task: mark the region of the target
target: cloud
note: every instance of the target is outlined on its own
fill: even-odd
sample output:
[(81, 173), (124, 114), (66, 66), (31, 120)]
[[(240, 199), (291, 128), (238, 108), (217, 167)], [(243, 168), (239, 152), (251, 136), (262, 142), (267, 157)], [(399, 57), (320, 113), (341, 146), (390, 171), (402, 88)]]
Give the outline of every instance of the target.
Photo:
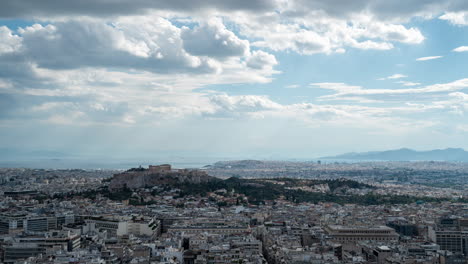
[(23, 47), (19, 54), (36, 63), (40, 67), (52, 69), (70, 69), (84, 67), (112, 67), (143, 70), (153, 72), (213, 72), (217, 70), (215, 65), (209, 59), (192, 56), (184, 51), (179, 29), (166, 20), (161, 18), (152, 19), (139, 17), (131, 20), (123, 20), (111, 25), (97, 21), (88, 20), (59, 22), (45, 26), (38, 24), (19, 30)]
[[(299, 24), (281, 24), (273, 23), (275, 25), (261, 24), (261, 21), (255, 22), (260, 24), (254, 26), (246, 21), (242, 25), (243, 29), (242, 33), (253, 38), (258, 38), (262, 39), (252, 43), (252, 45), (257, 47), (268, 48), (274, 51), (285, 51), (287, 50), (309, 55), (317, 53), (331, 53), (330, 39), (326, 38), (311, 30), (302, 29)], [(248, 20), (252, 18), (245, 18)]]
[(309, 85), (314, 86), (315, 86), (319, 88), (332, 90), (340, 92), (349, 92), (359, 90), (363, 89), (362, 88), (361, 86), (356, 86), (348, 85), (344, 83), (324, 82), (320, 83), (312, 83)]
[(253, 51), (252, 55), (247, 59), (247, 65), (248, 67), (256, 69), (271, 68), (278, 63), (273, 55), (267, 53), (260, 50), (255, 50), (257, 51)]
[(185, 50), (193, 55), (201, 56), (218, 57), (241, 56), (246, 55), (249, 51), (249, 42), (246, 40), (241, 40), (232, 32), (226, 29), (221, 19), (217, 18), (212, 18), (202, 25), (194, 28), (193, 30), (186, 27), (182, 29), (182, 33), (181, 37), (183, 40)]
[(312, 84), (320, 88), (336, 91), (336, 93), (319, 97), (320, 100), (349, 100), (355, 98), (358, 100), (361, 98), (368, 98), (378, 100), (393, 100), (405, 102), (411, 100), (433, 100), (439, 97), (446, 97), (449, 92), (459, 91), (468, 88), (468, 79), (461, 79), (448, 83), (429, 85), (424, 87), (418, 88), (394, 89), (368, 89), (358, 86), (353, 86), (342, 83), (320, 83)]
[[(396, 12), (407, 8), (412, 10), (407, 15), (421, 16), (424, 12), (415, 12), (421, 9), (428, 9), (436, 3), (413, 3), (408, 5), (386, 4), (381, 0), (377, 1), (361, 0), (345, 4), (341, 1), (327, 1), (323, 0), (311, 1), (296, 0), (290, 1), (275, 0), (209, 1), (194, 0), (187, 4), (180, 1), (161, 1), (137, 0), (130, 4), (122, 0), (105, 1), (99, 0), (95, 1), (85, 0), (78, 3), (63, 3), (56, 0), (45, 0), (39, 5), (36, 1), (26, 0), (20, 5), (12, 0), (5, 0), (0, 5), (0, 9), (9, 12), (0, 12), (0, 17), (33, 17), (40, 21), (64, 21), (79, 17), (85, 17), (93, 19), (115, 20), (115, 18), (136, 17), (143, 15), (150, 17), (161, 17), (171, 21), (184, 21), (190, 24), (201, 24), (194, 28), (190, 25), (181, 31), (185, 49), (190, 55), (201, 56), (205, 55), (219, 58), (237, 55), (248, 50), (248, 42), (239, 38), (232, 32), (227, 30), (220, 19), (231, 22), (241, 35), (252, 41), (251, 45), (260, 48), (267, 48), (273, 51), (289, 51), (308, 55), (320, 53), (328, 54), (335, 53), (344, 53), (349, 48), (368, 50), (389, 50), (395, 48), (395, 43), (414, 44), (422, 43), (425, 39), (418, 28), (401, 25), (404, 19), (381, 19), (380, 13), (392, 8), (397, 18), (401, 17)], [(142, 45), (134, 50), (135, 54), (145, 55), (149, 47), (145, 47), (145, 43), (135, 43), (131, 45)], [(350, 8), (343, 9), (344, 5)]]
[(420, 44), (425, 38), (417, 28), (407, 28), (403, 26), (379, 21), (367, 15), (363, 15), (350, 19), (330, 17), (322, 12), (316, 11), (291, 15), (286, 8), (282, 13), (268, 13), (263, 15), (241, 14), (234, 17), (228, 17), (230, 21), (238, 25), (241, 34), (253, 39), (258, 39), (251, 44), (257, 47), (267, 48), (276, 51), (289, 51), (309, 55), (319, 53), (329, 54), (334, 53), (344, 53), (346, 47), (367, 50), (388, 50), (394, 48), (394, 42), (409, 44)]
[[(200, 116), (215, 112), (214, 107), (203, 93), (196, 92), (192, 90), (215, 84), (228, 84), (242, 82), (253, 83), (270, 81), (264, 76), (275, 72), (271, 69), (253, 69), (241, 64), (229, 65), (222, 74), (159, 74), (135, 71), (125, 72), (114, 70), (90, 68), (70, 69), (57, 71), (53, 69), (32, 68), (36, 78), (31, 80), (29, 86), (21, 85), (4, 81), (0, 82), (3, 92), (14, 96), (14, 107), (9, 108), (9, 115), (3, 117), (2, 122), (19, 120), (26, 116), (33, 122), (45, 122), (57, 124), (71, 124), (75, 126), (104, 125), (152, 124), (168, 119)], [(45, 106), (61, 105), (63, 108)], [(68, 122), (63, 118), (68, 116)]]
[(407, 116), (411, 115), (434, 110), (432, 107), (423, 108), (419, 106), (406, 107), (402, 108), (394, 107), (372, 107), (355, 105), (337, 104), (319, 104), (307, 103), (279, 104), (263, 96), (231, 96), (224, 94), (211, 98), (210, 101), (215, 104), (216, 111), (208, 114), (206, 117), (254, 119), (273, 120), (280, 123), (287, 121), (289, 123), (299, 121), (309, 126), (324, 129), (324, 127), (331, 127), (335, 128), (346, 127), (347, 131), (354, 129), (375, 129), (381, 133), (393, 133), (393, 135), (407, 133), (415, 129), (414, 123), (418, 122), (418, 129), (434, 126), (434, 121), (425, 120), (420, 122), (413, 120)]
[(466, 12), (448, 12), (443, 15), (438, 18), (444, 20), (445, 20), (455, 25), (464, 26), (468, 25), (468, 12), (464, 11)]
[[(194, 1), (186, 5), (199, 8), (190, 8), (177, 1), (167, 2), (139, 0), (130, 5), (124, 1), (115, 0), (111, 7), (106, 1), (82, 1), (73, 4), (47, 0), (40, 6), (34, 1), (26, 1), (20, 6), (14, 1), (4, 1), (0, 4), (1, 10), (9, 9), (9, 13), (0, 11), (0, 16), (31, 16), (41, 23), (19, 29), (16, 33), (5, 27), (0, 27), (0, 77), (2, 85), (12, 93), (21, 93), (33, 96), (47, 96), (55, 98), (69, 96), (86, 101), (79, 106), (103, 105), (105, 109), (122, 109), (108, 112), (134, 116), (177, 111), (181, 98), (196, 100), (196, 104), (179, 111), (178, 115), (189, 113), (211, 113), (219, 105), (200, 94), (195, 94), (194, 89), (216, 84), (251, 83), (264, 83), (272, 80), (278, 60), (267, 50), (293, 52), (304, 55), (342, 53), (347, 49), (362, 49), (387, 50), (401, 44), (420, 44), (425, 38), (418, 28), (403, 25), (406, 16), (421, 16), (432, 12), (429, 4), (421, 4), (411, 1), (405, 9), (393, 17), (387, 17), (386, 9), (396, 8), (396, 4), (385, 4), (381, 1), (360, 0), (344, 4), (332, 1), (230, 1)], [(394, 91), (371, 90), (342, 83), (317, 83), (312, 85), (337, 92), (321, 99), (343, 98), (372, 101), (371, 93), (390, 94)], [(247, 98), (232, 99), (234, 109), (247, 109), (240, 107)], [(85, 107), (78, 107), (77, 112), (83, 113), (80, 118), (92, 115)], [(381, 79), (395, 80), (407, 77), (401, 74), (396, 74)], [(152, 102), (140, 94), (163, 98)], [(399, 82), (404, 86), (414, 86), (419, 84), (410, 82)], [(199, 102), (209, 102), (210, 108), (200, 107)], [(52, 4), (56, 5), (56, 9), (46, 8)], [(124, 108), (126, 97), (131, 98)], [(400, 89), (402, 94), (407, 89)]]
[(16, 51), (20, 48), (21, 44), (21, 38), (18, 36), (13, 34), (11, 30), (5, 26), (0, 26), (0, 54), (15, 52)]
[(399, 79), (408, 77), (408, 76), (401, 74), (394, 74), (390, 76), (377, 79), (378, 80), (388, 80)]
[(402, 112), (398, 109), (384, 108), (342, 104), (340, 105), (321, 105), (309, 103), (296, 103), (283, 105), (273, 101), (265, 96), (250, 95), (240, 96), (232, 96), (225, 94), (217, 94), (209, 98), (211, 104), (213, 105), (214, 111), (205, 113), (205, 116), (211, 118), (245, 118), (262, 119), (287, 120), (295, 120), (303, 122), (312, 126), (338, 126), (357, 127), (362, 125), (367, 126), (382, 126), (390, 128), (388, 123), (402, 122), (403, 119), (392, 117), (395, 112)]
[[(255, 133), (255, 140), (238, 142), (246, 144), (272, 140), (268, 133), (280, 135), (274, 139), (284, 144), (292, 142), (279, 140), (291, 135), (300, 147), (317, 132), (324, 135), (315, 141), (325, 142), (330, 138), (353, 138), (351, 134), (364, 137), (363, 142), (373, 133), (407, 141), (408, 133), (416, 131), (414, 139), (442, 128), (437, 124), (451, 128), (451, 123), (466, 124), (468, 80), (464, 79), (446, 83), (427, 85), (409, 81), (400, 73), (381, 78), (394, 82), (393, 90), (335, 82), (312, 83), (310, 87), (323, 90), (314, 92), (315, 96), (292, 97), (285, 101), (276, 100), (273, 95), (260, 95), (246, 91), (250, 84), (269, 83), (277, 76), (280, 60), (291, 53), (302, 55), (324, 54), (331, 57), (344, 59), (372, 50), (372, 54), (391, 49), (406, 49), (406, 45), (420, 45), (426, 37), (417, 22), (439, 17), (457, 25), (466, 25), (467, 3), (462, 0), (358, 0), (354, 1), (332, 0), (239, 0), (214, 1), (106, 0), (63, 1), (53, 0), (0, 0), (0, 18), (34, 21), (38, 24), (17, 29), (0, 26), (0, 124), (17, 124), (7, 131), (17, 132), (19, 126), (68, 127), (69, 131), (81, 126), (97, 133), (108, 129), (105, 138), (125, 130), (147, 142), (158, 136), (162, 146), (175, 137), (182, 150), (188, 126), (192, 131), (185, 143), (217, 140), (225, 141), (224, 131), (243, 139)], [(236, 94), (218, 93), (218, 87)], [(300, 87), (290, 80), (288, 88)], [(34, 129), (30, 138), (38, 138)], [(279, 86), (289, 83), (282, 79)], [(235, 91), (237, 84), (245, 84)], [(309, 60), (324, 56), (312, 56)]]
[(283, 106), (271, 100), (266, 96), (247, 95), (239, 96), (229, 96), (226, 94), (218, 94), (210, 97), (209, 99), (211, 103), (215, 105), (217, 115), (218, 114), (224, 114), (228, 112), (238, 114), (244, 112), (256, 112), (266, 110), (279, 110), (283, 108)]
[(298, 88), (301, 86), (297, 84), (292, 84), (290, 85), (285, 86), (285, 88), (292, 89)]
[[(210, 55), (207, 50), (203, 55), (192, 55), (184, 49), (185, 40), (181, 38), (183, 29), (174, 26), (169, 20), (159, 17), (145, 17), (140, 16), (119, 18), (114, 21), (107, 21), (87, 19), (61, 21), (44, 25), (38, 24), (23, 28), (19, 28), (16, 34), (6, 27), (0, 27), (0, 82), (7, 84), (13, 89), (48, 89), (65, 90), (73, 85), (67, 78), (76, 78), (78, 74), (68, 74), (68, 71), (78, 70), (99, 73), (110, 68), (112, 72), (132, 72), (127, 77), (146, 72), (153, 76), (146, 79), (165, 79), (159, 85), (167, 88), (173, 75), (186, 74), (185, 79), (193, 84), (184, 84), (188, 90), (198, 88), (206, 84), (243, 83), (263, 83), (271, 81), (271, 75), (279, 73), (273, 69), (278, 63), (273, 55), (260, 50), (250, 51), (248, 41), (239, 39), (222, 25), (220, 21), (215, 21), (213, 28), (216, 32), (206, 35), (204, 41), (216, 43), (222, 37), (227, 46), (219, 47), (218, 51), (212, 50)], [(123, 81), (106, 83), (102, 75), (101, 78), (94, 78), (85, 85), (92, 83), (96, 86), (124, 85)], [(141, 82), (129, 77), (130, 82)], [(188, 28), (184, 32), (191, 32)]]
[(2, 0), (0, 6), (0, 17), (7, 18), (42, 17), (83, 16), (104, 17), (115, 16), (138, 15), (146, 14), (153, 10), (157, 10), (178, 11), (183, 12), (187, 11), (191, 12), (196, 11), (210, 10), (231, 11), (246, 11), (255, 12), (271, 10), (276, 6), (276, 1), (272, 0), (227, 0), (223, 1), (209, 0), (193, 0), (188, 2), (181, 0), (166, 1), (164, 0), (137, 0), (130, 2), (123, 0), (114, 0), (110, 1), (96, 0), (85, 0), (70, 2), (66, 2), (58, 0), (45, 0), (38, 2), (34, 0), (25, 0), (20, 3), (15, 0)]
[(205, 112), (204, 116), (208, 118), (247, 118), (262, 119), (266, 116), (277, 116), (273, 113), (281, 112), (285, 107), (285, 106), (273, 101), (266, 96), (258, 95), (250, 95), (232, 96), (225, 94), (217, 94), (209, 96), (209, 104), (213, 107), (213, 111)]
[(420, 31), (416, 28), (407, 28), (402, 25), (382, 23), (376, 22), (378, 23), (369, 23), (367, 33), (369, 37), (374, 38), (381, 38), (386, 41), (391, 41), (404, 43), (409, 44), (418, 44), (423, 42), (425, 38)]
[(468, 46), (462, 46), (458, 47), (452, 50), (455, 52), (464, 52), (468, 51)]
[(58, 0), (43, 0), (39, 3), (34, 0), (24, 0), (19, 3), (15, 0), (3, 0), (0, 5), (0, 17), (6, 18), (37, 17), (88, 16), (101, 17), (135, 15), (145, 14), (157, 10), (161, 10), (173, 12), (205, 12), (209, 11), (226, 12), (234, 12), (239, 11), (256, 13), (280, 11), (284, 12), (289, 16), (295, 16), (307, 14), (315, 11), (319, 11), (331, 17), (348, 19), (363, 13), (367, 13), (386, 21), (407, 21), (411, 18), (417, 16), (425, 18), (434, 16), (444, 11), (450, 12), (463, 10), (467, 10), (466, 3), (462, 0), (429, 0), (425, 1), (413, 0), (404, 1), (368, 0), (345, 1), (337, 0), (294, 0), (288, 1), (266, 0), (226, 0), (222, 1), (210, 0), (193, 0), (189, 2), (180, 0), (167, 1), (161, 0), (135, 0), (130, 3), (124, 0), (105, 1), (101, 0), (83, 0), (75, 2), (66, 2)]
[(335, 1), (317, 0), (297, 0), (292, 2), (293, 7), (296, 12), (305, 12), (313, 10), (320, 10), (334, 17), (343, 17), (350, 18), (362, 13), (369, 13), (383, 20), (390, 21), (406, 21), (415, 16), (425, 17), (429, 17), (439, 13), (441, 9), (450, 9), (452, 6), (451, 2), (457, 2), (452, 0), (429, 0), (427, 1), (411, 0), (404, 1), (400, 0), (393, 1), (377, 0)]
[(42, 115), (47, 116), (45, 122), (56, 124), (68, 125), (77, 124), (85, 125), (98, 124), (124, 125), (133, 122), (127, 118), (126, 113), (129, 112), (128, 104), (124, 102), (115, 103), (113, 102), (78, 103), (66, 102), (61, 103), (51, 102), (43, 104), (31, 107), (31, 111), (35, 112), (39, 117)]
[(378, 42), (367, 40), (362, 42), (358, 42), (353, 40), (352, 42), (351, 40), (351, 46), (358, 49), (369, 50), (390, 50), (394, 48), (393, 44), (385, 42)]
[(425, 57), (421, 57), (416, 59), (416, 61), (425, 61), (437, 59), (444, 57), (442, 56), (429, 56)]
[(399, 82), (395, 82), (401, 84), (404, 86), (417, 86), (422, 84), (420, 83), (415, 82), (403, 81), (397, 81)]
[[(3, 50), (0, 54), (0, 89), (5, 93), (13, 96), (15, 103), (2, 118), (2, 122), (18, 120), (28, 117), (31, 121), (71, 125), (122, 124), (150, 123), (170, 117), (201, 116), (214, 111), (214, 107), (203, 95), (192, 90), (212, 85), (243, 83), (265, 83), (271, 81), (273, 75), (278, 73), (274, 68), (278, 63), (274, 55), (261, 50), (250, 51), (248, 40), (241, 40), (224, 26), (220, 20), (209, 21), (193, 28), (177, 27), (165, 18), (137, 16), (135, 17), (121, 17), (111, 21), (85, 18), (66, 20), (34, 25), (18, 29), (16, 33), (5, 27), (0, 27), (0, 46)], [(194, 33), (193, 37), (212, 43), (218, 50), (194, 51), (193, 45), (181, 36)], [(198, 55), (192, 54), (186, 50), (186, 44), (192, 47), (188, 49)]]

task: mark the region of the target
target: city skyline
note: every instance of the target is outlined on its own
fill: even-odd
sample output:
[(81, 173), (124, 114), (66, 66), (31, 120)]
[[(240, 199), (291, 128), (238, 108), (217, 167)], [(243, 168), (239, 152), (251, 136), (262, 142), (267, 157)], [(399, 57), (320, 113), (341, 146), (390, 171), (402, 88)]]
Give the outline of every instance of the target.
[(396, 149), (406, 147), (418, 150), (442, 149), (448, 147), (467, 148), (468, 77), (466, 72), (468, 53), (468, 6), (464, 1), (320, 1), (193, 1), (183, 4), (178, 1), (112, 1), (81, 1), (74, 4), (51, 0), (38, 2), (5, 0), (0, 5), (0, 144), (2, 148), (29, 151), (44, 150), (71, 153), (82, 156), (128, 157), (157, 155), (280, 158), (313, 158), (350, 152)]

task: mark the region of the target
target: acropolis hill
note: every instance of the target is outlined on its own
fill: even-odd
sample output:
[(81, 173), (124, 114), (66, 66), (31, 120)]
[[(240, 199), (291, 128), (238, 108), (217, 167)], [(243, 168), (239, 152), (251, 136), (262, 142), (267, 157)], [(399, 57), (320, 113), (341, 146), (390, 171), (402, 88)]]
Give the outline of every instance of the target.
[(216, 180), (217, 178), (208, 175), (205, 171), (188, 169), (172, 169), (170, 164), (164, 164), (160, 165), (150, 165), (148, 169), (140, 167), (141, 168), (133, 168), (121, 173), (114, 174), (109, 186), (109, 190), (114, 190), (121, 189), (125, 187), (133, 189), (165, 184), (188, 183), (201, 183)]

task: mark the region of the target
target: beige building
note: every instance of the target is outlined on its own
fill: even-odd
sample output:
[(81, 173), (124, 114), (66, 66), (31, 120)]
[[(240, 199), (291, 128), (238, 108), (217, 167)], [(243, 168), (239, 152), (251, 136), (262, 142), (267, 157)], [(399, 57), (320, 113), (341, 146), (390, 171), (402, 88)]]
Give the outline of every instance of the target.
[(333, 225), (329, 225), (325, 227), (325, 231), (331, 238), (337, 242), (342, 243), (354, 243), (358, 241), (394, 241), (398, 240), (399, 236), (392, 228), (385, 226), (372, 226), (368, 227), (350, 226)]

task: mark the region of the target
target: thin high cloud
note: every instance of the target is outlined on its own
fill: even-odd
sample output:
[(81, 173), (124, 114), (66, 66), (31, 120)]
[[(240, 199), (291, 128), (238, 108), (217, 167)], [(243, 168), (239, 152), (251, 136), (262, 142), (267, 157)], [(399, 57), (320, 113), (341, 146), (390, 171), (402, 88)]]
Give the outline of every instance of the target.
[(468, 50), (468, 46), (462, 46), (458, 47), (452, 50), (455, 52), (467, 52)]
[(397, 81), (399, 82), (395, 82), (404, 86), (417, 86), (422, 84), (417, 82), (403, 81)]
[(403, 101), (416, 100), (425, 100), (440, 96), (445, 97), (450, 93), (468, 89), (468, 80), (466, 78), (447, 83), (435, 84), (417, 88), (393, 89), (367, 89), (360, 86), (354, 86), (341, 83), (313, 83), (312, 85), (318, 88), (331, 90), (336, 92), (330, 95), (321, 96), (320, 99), (325, 100), (347, 100), (350, 98), (359, 98), (361, 97), (373, 99), (388, 100), (399, 100)]
[(442, 56), (429, 56), (425, 57), (421, 57), (416, 59), (416, 61), (425, 61), (439, 59), (444, 57)]
[(392, 80), (397, 79), (406, 78), (409, 76), (402, 74), (395, 74), (391, 75), (387, 77), (378, 78), (377, 80)]

